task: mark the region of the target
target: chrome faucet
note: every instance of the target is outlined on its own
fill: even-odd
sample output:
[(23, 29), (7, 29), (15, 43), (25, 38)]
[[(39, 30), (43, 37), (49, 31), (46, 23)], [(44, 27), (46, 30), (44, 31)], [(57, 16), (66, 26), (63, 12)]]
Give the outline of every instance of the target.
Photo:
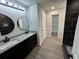
[(3, 41), (5, 43), (9, 41), (10, 40), (6, 35), (5, 38)]

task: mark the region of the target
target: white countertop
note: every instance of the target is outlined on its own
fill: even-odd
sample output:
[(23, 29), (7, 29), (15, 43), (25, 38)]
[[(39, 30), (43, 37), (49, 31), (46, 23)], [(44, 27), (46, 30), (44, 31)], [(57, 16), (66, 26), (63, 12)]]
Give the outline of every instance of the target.
[(28, 34), (23, 34), (19, 36), (12, 39), (13, 41), (8, 42), (1, 46), (0, 47), (0, 54), (1, 54), (14, 46), (20, 43), (25, 40), (36, 33), (32, 32), (29, 32)]

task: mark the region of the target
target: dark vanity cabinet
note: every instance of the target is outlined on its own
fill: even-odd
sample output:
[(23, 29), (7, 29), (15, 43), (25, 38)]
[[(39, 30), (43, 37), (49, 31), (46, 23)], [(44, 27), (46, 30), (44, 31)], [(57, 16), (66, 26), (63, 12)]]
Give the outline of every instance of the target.
[(12, 48), (8, 50), (0, 55), (0, 59), (24, 59), (32, 50), (37, 44), (37, 34), (35, 34), (30, 37), (26, 39), (22, 42), (18, 44)]
[[(64, 31), (63, 40), (63, 45), (65, 52), (68, 56), (65, 57), (72, 56), (67, 53), (70, 53), (66, 50), (72, 48), (73, 46), (73, 44), (75, 33), (77, 21), (79, 12), (79, 0), (67, 0), (66, 14), (65, 19)], [(68, 47), (70, 48), (67, 48)], [(68, 58), (67, 57), (67, 59), (68, 59)]]

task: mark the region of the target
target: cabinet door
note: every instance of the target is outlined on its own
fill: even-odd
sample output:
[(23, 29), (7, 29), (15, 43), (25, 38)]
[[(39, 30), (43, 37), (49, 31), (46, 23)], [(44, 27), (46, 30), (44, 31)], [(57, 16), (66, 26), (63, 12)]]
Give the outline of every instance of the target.
[(30, 44), (31, 40), (30, 38), (27, 39), (23, 41), (23, 42), (18, 45), (17, 46), (18, 59), (26, 57), (29, 53), (30, 50), (29, 50), (31, 46), (30, 47), (31, 43)]
[(37, 34), (35, 34), (35, 35), (31, 37), (31, 41), (32, 39), (31, 43), (32, 41), (32, 47), (35, 47), (37, 44)]
[(37, 44), (37, 35), (36, 34), (28, 38), (22, 42), (12, 48), (0, 55), (0, 59), (24, 59), (32, 50)]
[(14, 58), (18, 55), (15, 47), (12, 48), (0, 55), (0, 59), (16, 59)]

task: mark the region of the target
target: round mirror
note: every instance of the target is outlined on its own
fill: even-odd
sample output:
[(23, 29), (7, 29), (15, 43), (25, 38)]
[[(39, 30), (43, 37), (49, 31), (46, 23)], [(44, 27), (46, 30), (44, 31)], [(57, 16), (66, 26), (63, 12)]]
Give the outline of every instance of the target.
[(21, 16), (23, 17), (21, 17), (17, 20), (17, 24), (20, 29), (26, 31), (28, 31), (29, 27), (29, 23), (27, 17)]
[(14, 23), (12, 19), (5, 15), (1, 14), (0, 15), (0, 31), (1, 35), (5, 35), (8, 34), (13, 31), (14, 27)]

